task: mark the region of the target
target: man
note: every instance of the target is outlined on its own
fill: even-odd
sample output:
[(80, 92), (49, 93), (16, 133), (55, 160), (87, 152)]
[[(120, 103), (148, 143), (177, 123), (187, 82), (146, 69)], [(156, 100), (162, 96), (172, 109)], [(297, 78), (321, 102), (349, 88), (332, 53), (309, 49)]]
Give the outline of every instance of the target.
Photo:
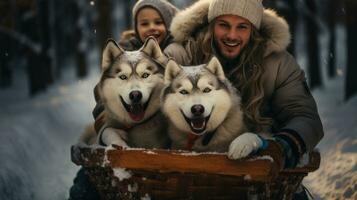
[[(313, 150), (323, 136), (323, 128), (317, 110), (316, 104), (307, 86), (304, 74), (294, 59), (286, 50), (290, 40), (289, 28), (284, 19), (276, 15), (273, 11), (264, 9), (261, 0), (201, 0), (176, 15), (171, 26), (171, 32), (177, 43), (169, 45), (165, 50), (166, 54), (172, 57), (179, 63), (183, 65), (195, 65), (206, 63), (213, 55), (219, 58), (227, 76), (234, 85), (240, 91), (245, 114), (245, 120), (253, 133), (269, 132), (273, 134), (273, 138), (282, 148), (285, 154), (285, 168), (295, 167), (303, 154)], [(246, 155), (262, 147), (265, 139), (258, 137), (242, 137), (237, 141), (252, 150), (245, 153)], [(307, 199), (306, 195), (302, 193), (302, 199)], [(300, 199), (296, 195), (293, 199)], [(259, 144), (256, 148), (253, 144)]]

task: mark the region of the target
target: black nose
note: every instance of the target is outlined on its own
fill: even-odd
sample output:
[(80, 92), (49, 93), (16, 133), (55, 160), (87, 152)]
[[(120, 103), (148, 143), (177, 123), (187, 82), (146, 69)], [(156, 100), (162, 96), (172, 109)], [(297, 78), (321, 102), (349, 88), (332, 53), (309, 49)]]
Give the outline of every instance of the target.
[(197, 105), (193, 105), (191, 108), (191, 111), (194, 116), (199, 116), (203, 114), (205, 110), (203, 106), (200, 104), (195, 104)]
[(139, 103), (141, 101), (142, 97), (142, 93), (139, 91), (135, 90), (135, 91), (130, 92), (129, 96), (130, 100), (134, 103)]

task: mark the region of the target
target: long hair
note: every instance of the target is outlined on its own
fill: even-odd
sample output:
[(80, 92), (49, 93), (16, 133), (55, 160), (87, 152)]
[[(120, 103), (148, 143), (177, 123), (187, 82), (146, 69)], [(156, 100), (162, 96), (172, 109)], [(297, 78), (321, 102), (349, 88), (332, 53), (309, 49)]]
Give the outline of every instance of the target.
[[(241, 52), (234, 68), (229, 72), (225, 72), (227, 76), (234, 86), (240, 91), (242, 98), (242, 102), (245, 120), (249, 128), (253, 131), (262, 131), (265, 127), (269, 127), (272, 123), (272, 119), (261, 115), (264, 96), (264, 91), (262, 81), (262, 76), (264, 72), (263, 64), (264, 54), (266, 47), (266, 41), (256, 28), (252, 25), (252, 32), (250, 38), (250, 40)], [(206, 58), (212, 55), (213, 30), (214, 26), (214, 22), (209, 24), (208, 30), (202, 37), (201, 35), (203, 57)]]

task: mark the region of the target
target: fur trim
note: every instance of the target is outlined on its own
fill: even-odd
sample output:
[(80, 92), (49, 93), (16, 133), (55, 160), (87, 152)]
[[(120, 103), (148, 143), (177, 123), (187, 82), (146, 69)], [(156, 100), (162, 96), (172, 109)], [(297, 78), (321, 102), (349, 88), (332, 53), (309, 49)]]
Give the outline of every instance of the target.
[[(189, 39), (196, 30), (198, 28), (208, 24), (207, 19), (208, 11), (211, 0), (199, 0), (191, 6), (179, 12), (173, 19), (170, 29), (171, 33), (174, 37), (174, 41), (181, 43)], [(289, 31), (289, 27), (285, 19), (277, 15), (276, 11), (269, 9), (264, 9), (264, 11), (261, 24), (260, 31), (267, 39), (267, 49), (264, 55), (268, 55), (273, 52), (278, 52), (282, 51), (286, 49), (290, 43), (291, 35)]]
[(173, 37), (174, 37), (174, 41), (181, 42), (188, 40), (191, 36), (191, 32), (192, 34), (196, 28), (209, 22), (207, 18), (208, 14), (208, 10), (211, 0), (200, 0), (189, 7), (177, 13), (175, 17), (173, 19), (171, 24), (170, 31)]
[(268, 55), (274, 52), (280, 52), (286, 50), (286, 49), (290, 43), (291, 39), (291, 35), (289, 30), (289, 26), (284, 18), (280, 17), (274, 10), (269, 9), (265, 9), (263, 15), (261, 27), (260, 32), (264, 33), (264, 36), (267, 37), (267, 48), (265, 54), (266, 55)]

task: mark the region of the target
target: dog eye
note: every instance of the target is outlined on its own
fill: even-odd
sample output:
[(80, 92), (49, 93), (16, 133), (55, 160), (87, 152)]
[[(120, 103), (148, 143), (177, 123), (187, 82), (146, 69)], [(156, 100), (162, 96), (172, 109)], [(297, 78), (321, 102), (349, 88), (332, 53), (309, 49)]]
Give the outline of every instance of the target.
[(188, 91), (186, 90), (181, 90), (180, 93), (184, 95), (187, 95), (188, 93)]
[(148, 73), (143, 73), (141, 77), (143, 78), (147, 78), (151, 75)]
[(210, 88), (206, 88), (202, 91), (205, 93), (208, 93), (212, 90)]
[(126, 80), (127, 78), (127, 76), (125, 75), (121, 75), (118, 77), (122, 80)]

